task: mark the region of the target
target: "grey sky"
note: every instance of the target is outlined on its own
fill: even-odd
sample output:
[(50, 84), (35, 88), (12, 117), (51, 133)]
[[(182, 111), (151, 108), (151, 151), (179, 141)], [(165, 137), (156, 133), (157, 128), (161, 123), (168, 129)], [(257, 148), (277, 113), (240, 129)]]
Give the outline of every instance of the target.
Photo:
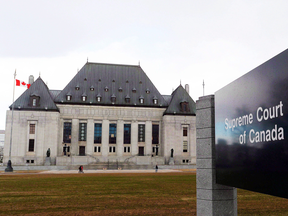
[[(29, 75), (34, 75), (36, 80), (40, 72), (43, 80), (48, 83), (49, 89), (63, 89), (76, 73), (86, 62), (88, 57), (90, 62), (129, 64), (137, 65), (140, 60), (140, 65), (158, 89), (161, 94), (170, 94), (181, 83), (190, 85), (190, 94), (195, 101), (202, 95), (202, 83), (205, 79), (205, 94), (212, 94), (219, 89), (286, 49), (288, 42), (288, 1), (275, 0), (271, 1), (259, 0), (236, 1), (192, 0), (141, 0), (95, 1), (57, 0), (38, 0), (12, 1), (0, 0), (0, 61), (2, 102), (0, 106), (0, 129), (5, 129), (6, 110), (12, 102), (13, 82), (13, 73), (17, 69), (17, 79), (28, 81)], [(15, 99), (24, 92), (24, 88), (16, 87)]]

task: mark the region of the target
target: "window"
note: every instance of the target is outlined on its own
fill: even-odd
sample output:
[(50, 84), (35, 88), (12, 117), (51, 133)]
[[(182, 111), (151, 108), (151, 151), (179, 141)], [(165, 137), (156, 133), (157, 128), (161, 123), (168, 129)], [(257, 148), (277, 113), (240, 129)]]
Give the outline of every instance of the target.
[(128, 95), (125, 97), (125, 101), (126, 103), (130, 103), (130, 97)]
[(97, 102), (101, 102), (101, 95), (97, 95), (96, 100), (97, 98)]
[(134, 93), (136, 93), (136, 88), (133, 88), (132, 91)]
[(115, 153), (116, 151), (116, 147), (114, 146), (109, 146), (109, 152), (111, 153)]
[(188, 126), (186, 125), (187, 126), (183, 126), (182, 131), (183, 129), (183, 152), (188, 152)]
[(123, 91), (122, 87), (119, 87), (118, 91), (120, 92), (124, 92)]
[(153, 99), (153, 104), (157, 105), (158, 103), (158, 99)]
[(78, 85), (75, 87), (75, 91), (76, 89), (77, 91), (81, 89), (80, 88)]
[(109, 127), (109, 143), (112, 144), (116, 144), (116, 139), (117, 125), (115, 124), (110, 124)]
[(34, 139), (29, 139), (29, 144), (28, 151), (30, 152), (34, 152)]
[(82, 96), (82, 100), (84, 103), (87, 99), (87, 96)]
[(35, 134), (35, 124), (30, 124), (30, 129), (29, 133), (31, 134)]
[(187, 133), (188, 129), (187, 127), (183, 127), (183, 136), (187, 137)]
[(29, 104), (29, 106), (36, 107), (40, 105), (40, 97), (36, 94), (32, 93), (34, 94), (30, 95)]
[(138, 142), (145, 142), (145, 124), (139, 124), (138, 127)]
[(189, 104), (187, 101), (184, 101), (180, 103), (182, 113), (183, 112), (189, 112), (190, 111)]
[(183, 152), (188, 152), (188, 143), (185, 139), (183, 142)]
[(64, 122), (63, 135), (63, 142), (66, 143), (71, 143), (71, 133), (72, 123), (68, 122)]
[(94, 86), (91, 86), (90, 89), (90, 91), (94, 91)]
[(131, 142), (131, 124), (124, 124), (124, 144), (130, 144)]
[(71, 95), (66, 95), (66, 100), (69, 101), (71, 100)]
[(94, 152), (100, 153), (101, 151), (101, 146), (94, 146)]
[(150, 90), (148, 89), (146, 89), (146, 94), (150, 94)]
[(86, 141), (86, 137), (87, 127), (87, 123), (80, 123), (79, 126), (79, 141)]
[(153, 124), (152, 127), (152, 144), (159, 144), (159, 125)]
[(111, 97), (111, 102), (114, 103), (116, 102), (116, 96), (113, 94)]
[(102, 135), (102, 124), (100, 123), (95, 123), (94, 126), (94, 143), (101, 143)]
[(130, 146), (124, 146), (124, 153), (130, 153)]
[(109, 90), (110, 89), (106, 86), (104, 89), (105, 92), (108, 92)]
[(140, 97), (139, 100), (140, 104), (143, 104), (144, 102), (144, 98)]

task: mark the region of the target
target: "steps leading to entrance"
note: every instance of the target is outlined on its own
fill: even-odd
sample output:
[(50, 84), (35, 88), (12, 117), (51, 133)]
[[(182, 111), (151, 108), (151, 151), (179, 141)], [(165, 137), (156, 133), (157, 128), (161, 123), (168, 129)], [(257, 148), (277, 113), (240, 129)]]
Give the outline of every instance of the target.
[[(108, 162), (106, 163), (99, 163), (95, 164), (83, 165), (84, 170), (96, 170), (103, 169), (112, 170), (123, 169), (127, 170), (142, 169), (153, 169), (156, 167), (152, 165), (138, 165), (130, 163), (122, 163)], [(71, 165), (67, 167), (71, 170), (78, 169), (79, 167), (79, 165)]]

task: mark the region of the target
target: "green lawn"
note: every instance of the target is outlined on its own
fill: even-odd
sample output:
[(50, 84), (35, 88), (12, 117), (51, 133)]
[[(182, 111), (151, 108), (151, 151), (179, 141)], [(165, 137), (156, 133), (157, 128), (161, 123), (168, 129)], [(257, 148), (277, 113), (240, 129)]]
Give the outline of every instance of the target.
[[(181, 173), (154, 173), (146, 174), (142, 173), (136, 174), (56, 174), (47, 175), (45, 174), (13, 175), (0, 175), (1, 196), (0, 201), (0, 215), (178, 215), (196, 215), (196, 174), (189, 172)], [(288, 215), (288, 200), (242, 190), (238, 190), (238, 215)]]

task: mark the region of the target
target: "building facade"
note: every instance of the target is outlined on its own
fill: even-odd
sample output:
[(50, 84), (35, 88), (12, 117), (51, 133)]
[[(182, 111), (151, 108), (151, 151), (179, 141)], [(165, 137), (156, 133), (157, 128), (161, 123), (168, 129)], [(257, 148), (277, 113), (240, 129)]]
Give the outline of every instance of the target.
[(11, 160), (14, 165), (44, 165), (48, 149), (50, 149), (51, 165), (61, 165), (92, 164), (112, 162), (132, 163), (141, 165), (162, 164), (168, 164), (172, 156), (174, 164), (196, 164), (196, 108), (195, 103), (189, 95), (188, 88), (184, 89), (181, 85), (170, 95), (161, 95), (140, 66), (93, 63), (87, 62), (63, 90), (50, 90), (40, 77), (35, 81), (30, 79), (31, 85), (14, 103), (7, 112), (4, 151), (4, 163), (8, 162), (10, 151), (10, 142), (12, 119), (12, 109), (13, 111), (13, 128), (11, 152)]

